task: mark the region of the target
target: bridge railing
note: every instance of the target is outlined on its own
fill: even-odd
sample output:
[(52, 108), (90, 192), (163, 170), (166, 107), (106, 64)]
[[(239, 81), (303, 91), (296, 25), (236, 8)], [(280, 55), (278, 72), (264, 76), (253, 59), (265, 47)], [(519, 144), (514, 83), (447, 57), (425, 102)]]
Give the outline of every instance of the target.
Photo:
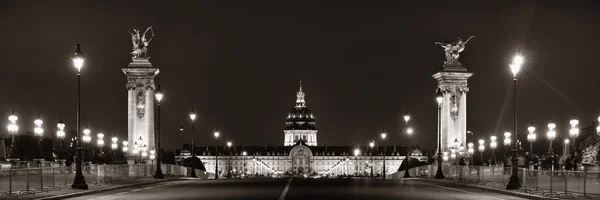
[[(592, 195), (600, 195), (600, 172), (588, 172), (585, 166), (583, 171), (565, 171), (535, 170), (519, 168), (518, 173), (522, 186), (518, 191), (527, 193), (560, 198), (571, 198), (575, 197), (582, 198), (588, 198)], [(467, 166), (445, 165), (442, 168), (446, 180), (457, 182), (476, 184), (505, 189), (512, 172), (511, 167), (493, 166)], [(428, 165), (409, 169), (410, 177), (434, 178), (437, 171), (437, 165)], [(394, 179), (400, 179), (404, 176), (404, 171), (399, 171), (389, 176)]]
[[(48, 192), (52, 190), (60, 190), (71, 185), (75, 176), (75, 166), (66, 166), (62, 164), (51, 162), (21, 162), (10, 166), (8, 169), (4, 168), (0, 168), (0, 199), (12, 197), (18, 197), (29, 194), (34, 195), (41, 192)], [(134, 164), (130, 165), (126, 164), (96, 165), (91, 165), (83, 166), (82, 171), (86, 181), (90, 188), (110, 183), (129, 183), (153, 179), (157, 166), (150, 164)], [(162, 164), (161, 168), (164, 175), (169, 178), (175, 178), (189, 176), (191, 173), (191, 168), (178, 165)], [(196, 173), (199, 178), (209, 178), (209, 174), (201, 170), (196, 169)]]

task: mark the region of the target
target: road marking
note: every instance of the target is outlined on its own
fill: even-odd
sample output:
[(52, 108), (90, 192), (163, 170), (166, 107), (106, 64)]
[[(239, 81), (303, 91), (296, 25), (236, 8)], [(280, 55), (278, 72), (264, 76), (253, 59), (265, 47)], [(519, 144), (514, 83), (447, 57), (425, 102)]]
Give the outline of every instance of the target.
[(293, 177), (288, 180), (290, 181), (288, 181), (286, 186), (279, 198), (279, 200), (285, 200), (285, 197), (289, 189), (289, 187), (293, 178)]
[(452, 188), (441, 186), (433, 184), (426, 183), (422, 182), (419, 182), (419, 183), (428, 185), (445, 189), (450, 190), (462, 192), (470, 194), (472, 194), (487, 197), (500, 200), (506, 200), (504, 199), (492, 196), (480, 194), (463, 190)]

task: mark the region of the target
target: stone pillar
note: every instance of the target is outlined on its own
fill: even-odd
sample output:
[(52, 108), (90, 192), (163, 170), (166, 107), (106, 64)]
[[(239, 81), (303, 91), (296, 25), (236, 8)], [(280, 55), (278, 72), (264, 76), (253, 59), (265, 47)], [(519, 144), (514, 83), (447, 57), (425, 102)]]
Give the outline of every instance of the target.
[(141, 137), (146, 145), (148, 146), (148, 151), (153, 148), (155, 143), (154, 134), (154, 88), (155, 90), (154, 77), (159, 73), (159, 69), (152, 66), (148, 59), (135, 59), (125, 68), (121, 68), (127, 77), (126, 87), (128, 92), (128, 139), (130, 152), (128, 152), (129, 158), (132, 156), (133, 144)]
[(474, 74), (469, 72), (459, 63), (454, 64), (445, 64), (443, 70), (432, 75), (432, 77), (438, 81), (438, 87), (444, 95), (441, 111), (441, 144), (442, 152), (453, 146), (453, 142), (457, 139), (459, 144), (467, 145), (466, 139), (467, 129), (467, 93), (469, 90), (467, 80)]

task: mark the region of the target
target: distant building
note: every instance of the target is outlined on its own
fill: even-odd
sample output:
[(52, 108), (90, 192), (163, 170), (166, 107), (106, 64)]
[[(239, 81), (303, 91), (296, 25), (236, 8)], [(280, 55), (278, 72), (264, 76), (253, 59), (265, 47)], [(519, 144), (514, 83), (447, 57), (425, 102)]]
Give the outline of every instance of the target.
[[(196, 146), (196, 155), (202, 162), (208, 173), (215, 173), (216, 161), (216, 152), (218, 148), (218, 167), (220, 176), (227, 176), (228, 172), (235, 176), (243, 174), (250, 175), (281, 175), (285, 174), (304, 175), (370, 175), (372, 170), (374, 176), (382, 175), (384, 154), (385, 154), (386, 174), (397, 172), (406, 155), (406, 148), (398, 146), (376, 146), (372, 148), (365, 146), (317, 146), (317, 131), (315, 118), (306, 105), (301, 85), (297, 95), (296, 105), (287, 116), (284, 132), (283, 146), (233, 146), (229, 148), (225, 146)], [(427, 156), (418, 148), (412, 148), (410, 157), (423, 162), (427, 162)], [(182, 158), (191, 157), (189, 145), (185, 144), (176, 159), (180, 162)], [(359, 150), (359, 156), (354, 155), (355, 148)]]

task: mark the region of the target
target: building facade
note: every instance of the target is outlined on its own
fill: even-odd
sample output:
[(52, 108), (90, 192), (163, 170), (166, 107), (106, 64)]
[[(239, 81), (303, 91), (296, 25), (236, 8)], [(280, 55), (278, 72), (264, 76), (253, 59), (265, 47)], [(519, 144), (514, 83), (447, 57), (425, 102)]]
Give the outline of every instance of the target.
[[(316, 175), (325, 176), (351, 175), (376, 176), (384, 175), (384, 159), (386, 175), (397, 171), (404, 160), (406, 155), (406, 147), (397, 146), (339, 146), (317, 145), (317, 131), (315, 118), (306, 105), (301, 85), (297, 95), (296, 105), (287, 116), (284, 132), (284, 142), (282, 146), (233, 146), (229, 147), (223, 146), (195, 146), (196, 157), (200, 159), (208, 173), (217, 173), (221, 176), (231, 175), (235, 176), (248, 175), (280, 176), (288, 174), (312, 176)], [(417, 148), (412, 148), (410, 158), (422, 162), (427, 162), (427, 157)], [(184, 145), (183, 150), (176, 158), (179, 162), (183, 159), (191, 157), (189, 145)], [(215, 171), (218, 162), (218, 172)]]

